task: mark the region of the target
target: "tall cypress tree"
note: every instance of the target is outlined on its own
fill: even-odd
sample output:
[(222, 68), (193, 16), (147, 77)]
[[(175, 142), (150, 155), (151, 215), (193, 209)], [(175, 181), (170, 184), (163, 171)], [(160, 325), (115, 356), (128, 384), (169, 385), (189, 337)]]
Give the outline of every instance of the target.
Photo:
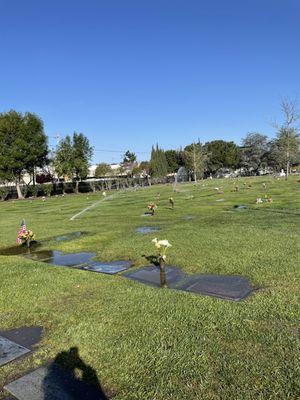
[(166, 176), (168, 171), (168, 165), (164, 150), (160, 148), (159, 147), (156, 143), (156, 147), (152, 146), (151, 157), (150, 166), (151, 164), (151, 175), (154, 177), (158, 178), (162, 178)]

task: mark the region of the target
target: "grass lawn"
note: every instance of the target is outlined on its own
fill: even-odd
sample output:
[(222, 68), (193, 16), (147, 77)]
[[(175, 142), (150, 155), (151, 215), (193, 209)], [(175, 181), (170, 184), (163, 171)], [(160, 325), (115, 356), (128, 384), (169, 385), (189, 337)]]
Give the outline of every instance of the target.
[[(240, 274), (249, 278), (254, 286), (260, 288), (244, 301), (234, 302), (178, 291), (152, 288), (123, 278), (52, 266), (16, 257), (0, 256), (0, 329), (11, 328), (27, 325), (43, 325), (45, 334), (36, 351), (29, 356), (0, 367), (0, 388), (15, 378), (53, 358), (60, 352), (76, 345), (83, 360), (96, 370), (101, 385), (116, 400), (131, 399), (142, 400), (241, 399), (300, 399), (299, 328), (299, 309), (300, 185), (293, 176), (288, 182), (271, 178), (248, 178), (237, 181), (221, 180), (205, 181), (197, 185), (187, 184), (178, 186), (178, 192), (173, 193), (172, 185), (156, 186), (134, 192), (119, 193), (70, 222), (73, 215), (102, 198), (101, 193), (74, 195), (56, 198), (5, 202), (0, 204), (0, 247), (13, 246), (20, 221), (24, 218), (40, 240), (50, 238), (45, 247), (67, 251), (96, 251), (99, 260), (132, 259), (137, 267), (148, 264), (143, 255), (154, 255), (153, 237), (168, 239), (173, 245), (169, 252), (169, 263), (192, 273)], [(57, 244), (50, 237), (75, 231), (84, 231), (89, 233), (73, 241)], [(161, 232), (140, 236), (134, 231), (138, 226), (160, 226)], [(158, 203), (157, 215), (147, 218), (141, 217), (150, 201)], [(274, 203), (255, 205), (256, 197), (263, 197), (266, 193), (273, 196)], [(171, 195), (175, 200), (175, 210), (170, 209), (168, 200)], [(215, 186), (224, 187), (224, 194), (216, 194)], [(247, 209), (235, 211), (236, 204), (247, 205)], [(236, 183), (240, 186), (240, 192), (232, 192)], [(261, 185), (266, 182), (267, 190)]]

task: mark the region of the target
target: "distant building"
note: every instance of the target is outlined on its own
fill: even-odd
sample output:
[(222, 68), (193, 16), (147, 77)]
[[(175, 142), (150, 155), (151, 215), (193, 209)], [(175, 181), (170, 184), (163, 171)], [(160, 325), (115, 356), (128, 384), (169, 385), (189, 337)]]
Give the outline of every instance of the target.
[(88, 177), (92, 177), (91, 178), (95, 176), (95, 171), (97, 167), (97, 164), (93, 165), (91, 165), (88, 170)]

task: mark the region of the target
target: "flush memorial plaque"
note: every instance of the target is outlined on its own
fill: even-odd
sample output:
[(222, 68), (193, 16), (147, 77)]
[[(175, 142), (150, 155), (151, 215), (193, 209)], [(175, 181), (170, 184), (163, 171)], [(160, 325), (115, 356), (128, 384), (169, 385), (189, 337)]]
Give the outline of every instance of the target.
[(5, 364), (18, 358), (30, 352), (30, 350), (6, 338), (7, 337), (0, 336), (0, 366)]

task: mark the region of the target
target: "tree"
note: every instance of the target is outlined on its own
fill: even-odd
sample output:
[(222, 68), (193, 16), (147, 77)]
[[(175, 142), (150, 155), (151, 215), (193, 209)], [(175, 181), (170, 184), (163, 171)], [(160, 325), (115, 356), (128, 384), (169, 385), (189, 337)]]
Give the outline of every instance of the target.
[(275, 170), (286, 169), (286, 180), (289, 174), (290, 166), (295, 163), (299, 163), (300, 157), (300, 145), (299, 136), (294, 128), (283, 128), (279, 130), (279, 131), (276, 139), (271, 142), (269, 155), (268, 159), (269, 163)]
[(169, 173), (173, 173), (177, 172), (180, 167), (184, 165), (184, 156), (182, 151), (180, 150), (169, 150), (165, 151), (165, 156), (167, 161), (168, 167), (168, 171)]
[(105, 163), (101, 163), (97, 165), (95, 172), (95, 177), (97, 178), (101, 178), (106, 176), (107, 175), (112, 173), (112, 169), (110, 165)]
[(93, 153), (93, 148), (90, 144), (88, 138), (82, 133), (78, 133), (74, 132), (73, 137), (73, 165), (74, 171), (76, 178), (76, 193), (78, 193), (79, 180), (85, 179), (87, 177), (89, 164), (91, 160)]
[(204, 168), (205, 158), (202, 146), (200, 142), (196, 143), (192, 143), (191, 145), (186, 146), (184, 150), (185, 160), (185, 164), (186, 168), (189, 172), (190, 175), (193, 175), (194, 181), (197, 182), (197, 177), (203, 176)]
[(150, 162), (148, 161), (142, 161), (139, 166), (139, 168), (142, 174), (149, 175), (150, 173)]
[(57, 147), (55, 156), (54, 160), (54, 164), (55, 170), (58, 176), (62, 176), (66, 179), (73, 179), (73, 144), (70, 136), (68, 134), (65, 138), (60, 141)]
[(217, 172), (220, 168), (235, 168), (239, 165), (240, 159), (240, 152), (238, 147), (233, 141), (229, 142), (221, 140), (217, 140), (206, 143), (204, 147), (204, 150), (207, 156), (207, 168), (208, 172), (213, 174)]
[(298, 128), (297, 124), (300, 118), (300, 113), (297, 107), (296, 101), (290, 99), (286, 97), (281, 100), (281, 111), (283, 115), (283, 120), (281, 124), (274, 123), (277, 130), (277, 140), (276, 147), (281, 159), (283, 159), (285, 164), (286, 172), (286, 179), (288, 179), (291, 164), (293, 160), (299, 153), (299, 139)]
[(135, 153), (133, 152), (129, 152), (131, 151), (127, 150), (124, 155), (123, 159), (123, 163), (132, 163), (136, 162), (137, 158)]
[(257, 173), (260, 169), (265, 167), (267, 163), (267, 159), (270, 146), (267, 136), (256, 132), (251, 132), (253, 133), (248, 133), (244, 139), (242, 139), (242, 143), (241, 154), (242, 157), (241, 164), (248, 172), (252, 172)]
[(168, 172), (168, 166), (166, 158), (164, 151), (160, 148), (159, 148), (157, 143), (156, 147), (152, 146), (150, 165), (151, 175), (156, 178), (162, 178), (166, 176)]
[(8, 180), (14, 179), (19, 200), (23, 195), (20, 186), (23, 173), (26, 171), (33, 174), (35, 168), (44, 166), (48, 161), (47, 157), (48, 153), (47, 138), (44, 131), (43, 121), (35, 114), (27, 112), (24, 115), (11, 109), (9, 112), (0, 114), (0, 176)]
[(151, 181), (150, 177), (151, 169), (151, 163), (148, 161), (142, 161), (139, 165), (139, 169), (140, 173), (142, 176), (147, 178), (148, 185), (151, 186)]
[(91, 159), (93, 152), (93, 148), (90, 146), (88, 138), (83, 134), (74, 132), (73, 139), (68, 135), (62, 140), (58, 144), (54, 161), (54, 165), (57, 173), (60, 176), (71, 179), (75, 176), (76, 178), (76, 185), (75, 192), (78, 192), (79, 181), (87, 177), (89, 163)]

